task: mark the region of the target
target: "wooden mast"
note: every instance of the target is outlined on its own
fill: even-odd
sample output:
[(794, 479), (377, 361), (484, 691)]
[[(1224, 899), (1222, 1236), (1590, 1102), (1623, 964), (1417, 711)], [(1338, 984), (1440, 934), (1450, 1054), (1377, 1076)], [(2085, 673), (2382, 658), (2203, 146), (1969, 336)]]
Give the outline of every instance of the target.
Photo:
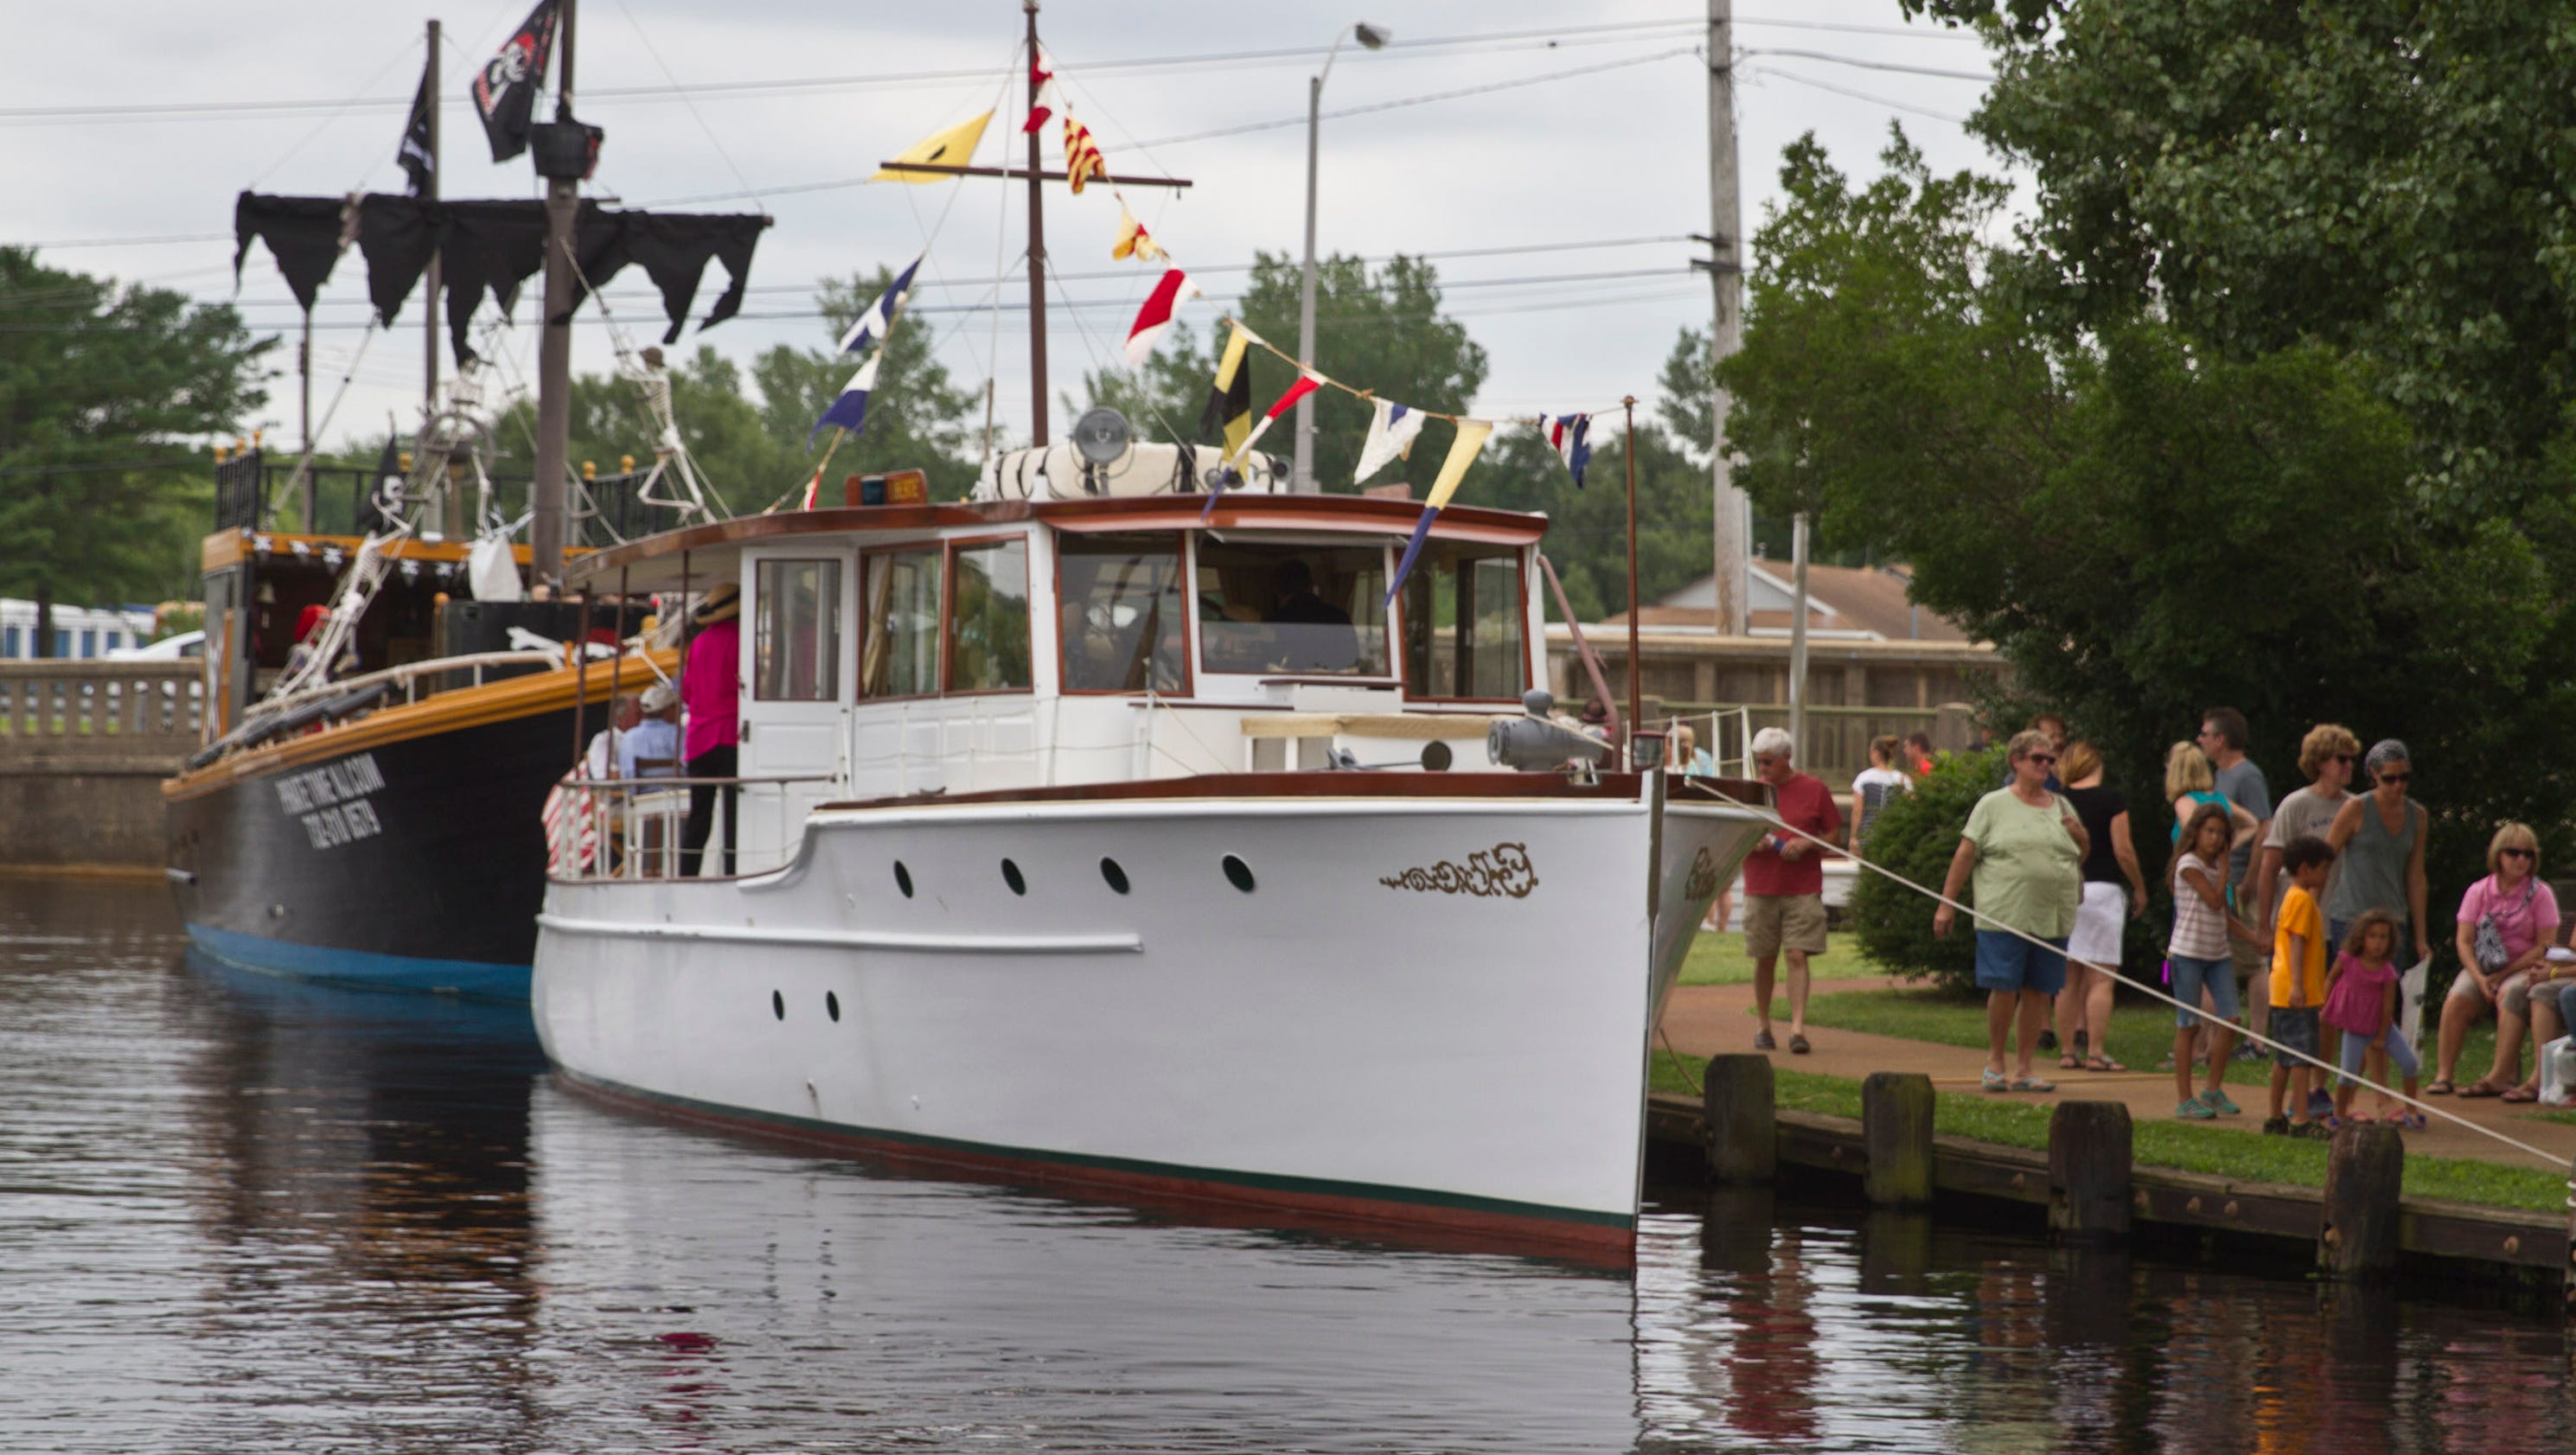
[[(547, 177), (547, 226), (539, 362), (538, 425), (532, 493), (530, 584), (561, 591), (566, 529), (566, 492), (570, 378), (570, 319), (574, 282), (571, 253), (578, 203), (579, 172)], [(562, 0), (556, 119), (559, 126), (573, 123), (575, 0)]]

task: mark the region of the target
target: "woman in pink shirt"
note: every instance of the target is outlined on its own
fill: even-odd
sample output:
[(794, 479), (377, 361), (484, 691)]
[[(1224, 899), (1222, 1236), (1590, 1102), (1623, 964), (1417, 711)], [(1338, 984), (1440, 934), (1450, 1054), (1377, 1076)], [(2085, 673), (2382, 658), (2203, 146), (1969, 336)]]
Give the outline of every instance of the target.
[[(686, 776), (692, 779), (728, 779), (738, 776), (738, 735), (739, 603), (737, 587), (729, 583), (713, 588), (690, 618), (694, 633), (687, 650), (679, 689), (686, 717), (682, 751)], [(692, 783), (679, 869), (683, 877), (698, 876), (720, 787), (712, 783)], [(720, 788), (724, 799), (722, 873), (731, 877), (736, 871), (738, 789), (729, 785)]]

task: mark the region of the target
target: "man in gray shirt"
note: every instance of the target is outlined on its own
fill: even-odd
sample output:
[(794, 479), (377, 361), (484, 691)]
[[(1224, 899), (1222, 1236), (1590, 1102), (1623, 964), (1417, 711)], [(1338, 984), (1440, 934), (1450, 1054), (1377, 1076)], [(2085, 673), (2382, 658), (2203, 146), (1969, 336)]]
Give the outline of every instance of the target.
[[(2245, 752), (2250, 734), (2245, 715), (2231, 707), (2216, 707), (2206, 711), (2197, 742), (2215, 769), (2215, 790), (2256, 819), (2257, 827), (2251, 838), (2231, 851), (2228, 876), (2233, 911), (2243, 918), (2258, 902), (2254, 880), (2255, 846), (2263, 841), (2274, 813), (2266, 779)], [(2229, 937), (2234, 972), (2239, 982), (2249, 982), (2267, 970), (2267, 949)], [(2261, 1035), (2268, 1028), (2269, 990), (2245, 998), (2249, 1029)], [(2249, 1041), (2245, 1048), (2262, 1054), (2260, 1047)]]

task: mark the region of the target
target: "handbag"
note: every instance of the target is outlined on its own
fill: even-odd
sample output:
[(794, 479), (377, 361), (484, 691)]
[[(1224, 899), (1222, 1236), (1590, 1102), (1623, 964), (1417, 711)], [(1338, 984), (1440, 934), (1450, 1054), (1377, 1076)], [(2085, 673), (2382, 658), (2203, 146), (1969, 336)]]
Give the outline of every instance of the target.
[[(2479, 968), (2487, 974), (2500, 973), (2513, 959), (2504, 942), (2496, 915), (2492, 909), (2480, 916), (2474, 932), (2473, 948)], [(2528, 885), (2519, 909), (2527, 913), (2538, 886), (2536, 876)]]

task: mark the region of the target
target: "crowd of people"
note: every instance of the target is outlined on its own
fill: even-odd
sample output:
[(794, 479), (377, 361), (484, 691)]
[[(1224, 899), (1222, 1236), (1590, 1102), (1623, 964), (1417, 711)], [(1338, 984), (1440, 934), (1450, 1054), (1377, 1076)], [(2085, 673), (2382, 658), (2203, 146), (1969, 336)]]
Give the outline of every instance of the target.
[[(2413, 766), (2405, 743), (2386, 738), (2367, 749), (2341, 724), (2317, 724), (2300, 741), (2301, 786), (2275, 804), (2241, 712), (2220, 706), (2168, 752), (2162, 794), (2173, 819), (2162, 876), (2172, 901), (2160, 975), (2177, 1002), (2171, 1057), (2178, 1119), (2201, 1121), (2242, 1114), (2223, 1084), (2229, 1058), (2273, 1062), (2264, 1131), (2319, 1138), (2345, 1122), (2383, 1119), (2421, 1128), (2422, 1115), (2383, 1091), (2371, 1112), (2356, 1110), (2357, 1076), (2385, 1089), (2393, 1067), (2408, 1094), (2536, 1100), (2542, 1070), (2522, 1071), (2523, 1054), (2576, 1028), (2576, 955), (2561, 945), (2559, 904), (2540, 875), (2538, 836), (2521, 822), (2495, 829), (2481, 877), (2449, 916), (2461, 968), (2440, 1005), (2433, 1055), (2422, 1057), (2406, 1030), (2408, 994), (2422, 995), (2436, 927), (2428, 906), (2426, 808), (2409, 794)], [(2055, 1048), (2059, 1072), (2128, 1070), (2110, 1054), (2109, 1021), (2129, 927), (2152, 909), (2130, 798), (2109, 783), (2101, 751), (2068, 737), (2062, 718), (2043, 713), (2005, 744), (2005, 779), (1969, 812), (1950, 862), (1942, 897), (1974, 904), (1965, 917), (1946, 902), (1933, 911), (1932, 933), (1943, 938), (1972, 918), (1975, 984), (1988, 995), (1984, 1090), (1999, 1094), (2054, 1092), (2036, 1058)], [(1775, 970), (1785, 960), (1791, 1052), (1806, 1052), (1809, 961), (1826, 950), (1820, 848), (1795, 834), (1771, 834), (1745, 860), (1745, 951), (1753, 961), (1759, 1049), (1773, 1049)], [(1788, 827), (1839, 844), (1846, 818), (1822, 782), (1794, 768), (1788, 735), (1772, 728), (1754, 736), (1750, 756)], [(1850, 794), (1850, 851), (1864, 858), (1867, 832), (1887, 803), (1931, 767), (1929, 748), (1882, 737)], [(2493, 1063), (2473, 1082), (2456, 1074), (2471, 1030), (2489, 1015), (2497, 1024)]]

